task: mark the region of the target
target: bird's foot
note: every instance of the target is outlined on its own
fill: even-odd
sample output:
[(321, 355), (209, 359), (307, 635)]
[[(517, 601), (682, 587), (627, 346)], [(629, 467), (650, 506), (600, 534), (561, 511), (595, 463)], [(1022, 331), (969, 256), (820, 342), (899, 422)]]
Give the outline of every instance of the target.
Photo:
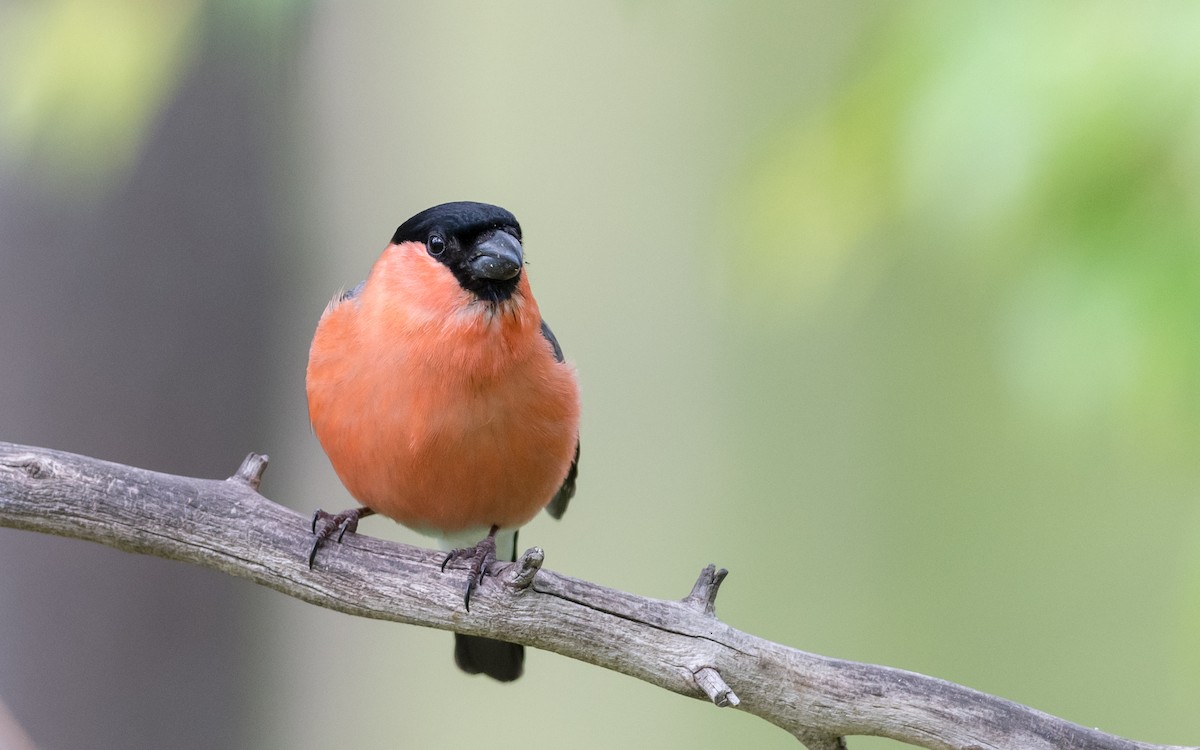
[(340, 543), (346, 532), (356, 533), (359, 520), (375, 513), (373, 509), (365, 507), (358, 507), (335, 514), (331, 514), (319, 509), (314, 513), (311, 522), (311, 529), (315, 537), (308, 556), (308, 568), (312, 569), (316, 555), (322, 541), (335, 537), (333, 541)]
[(467, 584), (464, 600), (465, 609), (469, 612), (470, 599), (473, 592), (482, 582), (489, 571), (491, 564), (497, 561), (495, 536), (498, 530), (498, 526), (492, 526), (487, 536), (473, 547), (454, 550), (447, 554), (440, 567), (443, 572), (451, 561), (466, 560), (470, 561), (468, 568), (470, 573)]

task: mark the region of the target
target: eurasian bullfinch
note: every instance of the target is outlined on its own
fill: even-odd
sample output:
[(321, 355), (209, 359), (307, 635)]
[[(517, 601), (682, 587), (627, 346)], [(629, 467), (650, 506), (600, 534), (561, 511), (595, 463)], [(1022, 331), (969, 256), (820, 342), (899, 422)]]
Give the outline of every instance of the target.
[[(310, 567), (323, 540), (356, 530), (359, 518), (379, 512), (418, 532), (439, 536), (448, 549), (483, 538), (477, 545), (449, 553), (472, 561), (465, 603), (499, 551), (505, 560), (515, 560), (517, 530), (544, 508), (555, 518), (561, 517), (575, 492), (579, 447), (579, 396), (577, 380), (551, 330), (542, 319), (525, 274), (521, 228), (513, 214), (494, 205), (458, 201), (428, 208), (402, 224), (364, 282), (333, 299), (320, 318), (312, 343), (307, 370), (307, 398), (312, 427), (340, 480), (362, 507), (332, 515), (319, 510), (314, 516)], [(524, 647), (516, 644), (456, 633), (455, 660), (464, 671), (510, 682), (523, 672)]]

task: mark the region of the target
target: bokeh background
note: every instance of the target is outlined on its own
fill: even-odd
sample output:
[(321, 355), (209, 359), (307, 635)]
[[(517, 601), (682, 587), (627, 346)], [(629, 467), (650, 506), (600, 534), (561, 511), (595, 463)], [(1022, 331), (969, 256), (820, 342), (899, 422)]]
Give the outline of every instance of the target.
[[(327, 3), (215, 0), (46, 0), (0, 4), (0, 437), (196, 476), (227, 477), (250, 449), (271, 453), (264, 493), (303, 512), (350, 505), (307, 427), (302, 380), (309, 336), (329, 296), (362, 278), (401, 220), (436, 202), (474, 198), (510, 207), (525, 225), (531, 277), (544, 312), (580, 373), (585, 399), (580, 493), (563, 523), (539, 519), (522, 534), (556, 570), (653, 597), (681, 598), (706, 562), (731, 568), (718, 611), (733, 626), (810, 651), (935, 674), (1121, 735), (1163, 743), (1200, 743), (1200, 46), (1197, 4), (843, 2)], [(78, 542), (0, 529), (0, 700), (38, 748), (608, 747), (797, 747), (780, 729), (554, 655), (532, 651), (523, 680), (504, 687), (454, 670), (449, 635), (328, 613), (220, 574)], [(386, 520), (370, 520), (363, 533), (422, 542)], [(852, 748), (894, 747), (890, 740), (854, 738)]]

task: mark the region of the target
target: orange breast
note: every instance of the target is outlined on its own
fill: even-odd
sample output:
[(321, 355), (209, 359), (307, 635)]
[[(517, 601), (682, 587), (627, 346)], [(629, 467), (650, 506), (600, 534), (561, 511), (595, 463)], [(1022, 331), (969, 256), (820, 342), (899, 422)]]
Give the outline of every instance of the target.
[(418, 531), (449, 533), (494, 525), (509, 529), (524, 524), (549, 502), (567, 474), (578, 436), (579, 396), (573, 369), (555, 360), (550, 345), (540, 333), (540, 315), (524, 274), (514, 296), (496, 306), (485, 304), (461, 288), (448, 269), (427, 255), (420, 244), (391, 245), (376, 264), (358, 297), (331, 305), (319, 323), (310, 353), (307, 382), (310, 417), (316, 434), (342, 482), (359, 502)]

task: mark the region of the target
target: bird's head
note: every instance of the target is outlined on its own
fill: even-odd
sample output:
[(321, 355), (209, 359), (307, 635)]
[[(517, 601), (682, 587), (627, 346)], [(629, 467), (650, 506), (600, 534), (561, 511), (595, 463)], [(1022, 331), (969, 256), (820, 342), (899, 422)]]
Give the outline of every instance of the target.
[(413, 216), (398, 228), (392, 240), (393, 244), (420, 243), (428, 255), (451, 271), (461, 287), (482, 300), (495, 303), (509, 299), (518, 287), (523, 267), (523, 252), (520, 226), (511, 212), (493, 205), (473, 202), (453, 202), (432, 207)]

